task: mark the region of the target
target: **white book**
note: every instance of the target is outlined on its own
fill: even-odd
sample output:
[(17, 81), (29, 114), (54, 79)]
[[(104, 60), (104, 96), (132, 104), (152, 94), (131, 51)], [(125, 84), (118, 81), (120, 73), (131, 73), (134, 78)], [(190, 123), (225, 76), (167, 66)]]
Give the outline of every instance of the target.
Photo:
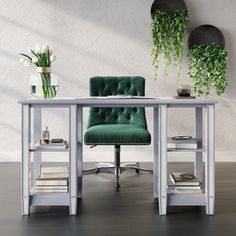
[(49, 186), (53, 186), (57, 185), (64, 186), (68, 185), (68, 179), (37, 179), (36, 182), (36, 186), (45, 186), (45, 185)]
[(200, 185), (200, 181), (192, 174), (191, 173), (179, 172), (173, 172), (169, 175), (170, 177), (170, 179), (175, 186), (198, 186)]
[(200, 184), (199, 186), (193, 186), (189, 185), (185, 186), (172, 185), (168, 185), (168, 189), (184, 190), (196, 190), (201, 189), (201, 188)]
[(56, 173), (68, 173), (68, 168), (64, 166), (62, 167), (42, 167), (41, 169), (41, 173), (53, 174)]
[(167, 141), (167, 148), (174, 149), (182, 148), (185, 149), (196, 149), (197, 147), (197, 142), (196, 138), (193, 138), (185, 140), (177, 140), (170, 138), (168, 138)]
[(56, 186), (36, 186), (36, 190), (68, 190), (68, 186), (58, 186), (54, 185)]
[(64, 150), (68, 148), (69, 145), (66, 141), (63, 145), (59, 144), (61, 145), (55, 144), (42, 144), (39, 142), (35, 144), (31, 147), (31, 150)]
[(173, 189), (169, 189), (167, 190), (168, 194), (177, 194), (188, 195), (195, 194), (199, 194), (203, 192), (202, 189), (198, 189), (184, 190)]
[(43, 179), (57, 179), (66, 178), (70, 177), (68, 175), (68, 173), (41, 173), (40, 178)]
[(52, 143), (53, 142), (46, 143), (42, 141), (41, 141), (38, 143), (42, 146), (63, 146), (67, 145), (67, 141), (65, 141), (57, 143), (56, 142)]
[(41, 173), (40, 178), (43, 179), (57, 179), (66, 178), (70, 177), (68, 175), (68, 168), (64, 166), (65, 167), (42, 167), (41, 169)]
[(36, 189), (35, 191), (39, 193), (54, 193), (52, 192), (61, 193), (66, 193), (69, 191), (67, 190), (59, 189), (55, 189), (51, 190), (50, 189), (48, 190), (47, 190), (43, 189), (45, 190), (40, 190)]

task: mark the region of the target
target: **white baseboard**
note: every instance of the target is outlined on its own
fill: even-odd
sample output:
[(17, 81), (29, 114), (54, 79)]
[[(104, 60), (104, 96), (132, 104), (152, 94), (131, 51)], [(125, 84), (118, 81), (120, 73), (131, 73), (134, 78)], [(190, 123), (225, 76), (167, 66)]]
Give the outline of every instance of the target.
[[(110, 147), (105, 150), (101, 148), (89, 149), (84, 150), (84, 162), (113, 162), (114, 158), (113, 155), (114, 155), (112, 147)], [(121, 155), (121, 162), (153, 162), (153, 155), (152, 151), (148, 150), (148, 151), (140, 149), (138, 150), (133, 150), (130, 149), (126, 150), (122, 150)], [(171, 153), (167, 156), (170, 162), (192, 162), (194, 159), (194, 153)], [(62, 153), (43, 153), (43, 161), (56, 162), (63, 162), (68, 161), (68, 154)], [(21, 152), (0, 152), (0, 162), (21, 162)], [(216, 152), (216, 162), (236, 162), (236, 152)]]

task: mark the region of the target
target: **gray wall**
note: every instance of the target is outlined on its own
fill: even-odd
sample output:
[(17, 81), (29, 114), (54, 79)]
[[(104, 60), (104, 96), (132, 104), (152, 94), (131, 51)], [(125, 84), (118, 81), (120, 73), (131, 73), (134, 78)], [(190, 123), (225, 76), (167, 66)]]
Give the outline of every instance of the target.
[[(56, 53), (57, 59), (53, 66), (53, 71), (60, 76), (60, 96), (88, 96), (88, 78), (94, 75), (140, 75), (146, 77), (146, 96), (171, 96), (175, 94), (176, 88), (176, 77), (174, 69), (170, 69), (168, 78), (157, 81), (153, 81), (153, 69), (151, 65), (151, 50), (152, 46), (150, 30), (150, 8), (153, 0), (43, 0), (1, 0), (0, 7), (0, 98), (1, 102), (0, 111), (0, 161), (7, 161), (20, 160), (20, 108), (17, 103), (18, 99), (29, 96), (29, 78), (35, 71), (35, 67), (26, 68), (21, 66), (18, 62), (20, 52), (26, 51), (27, 47), (40, 43), (48, 43)], [(229, 55), (228, 66), (228, 72), (229, 86), (224, 95), (218, 98), (219, 102), (216, 112), (216, 142), (217, 160), (234, 160), (236, 149), (235, 141), (236, 127), (235, 91), (236, 87), (235, 77), (236, 37), (235, 25), (236, 1), (232, 0), (201, 0), (195, 1), (185, 0), (188, 6), (191, 23), (189, 30), (199, 25), (207, 23), (215, 25), (222, 30), (226, 38), (226, 44)], [(170, 111), (169, 120), (170, 124), (169, 135), (184, 134), (193, 134), (193, 124), (194, 112), (187, 110)], [(44, 113), (44, 125), (49, 125), (52, 137), (67, 137), (67, 111), (49, 110)], [(152, 160), (152, 146), (147, 147), (123, 148), (123, 159), (136, 159), (146, 161)], [(91, 150), (85, 147), (85, 161), (93, 160), (105, 160), (112, 159), (112, 149), (101, 147)], [(192, 83), (188, 79), (185, 53), (181, 78), (182, 82)], [(152, 111), (147, 109), (147, 115), (150, 131), (152, 131)], [(185, 154), (171, 157), (171, 160), (189, 160)], [(57, 160), (64, 157), (58, 154), (52, 156), (51, 160)], [(85, 124), (88, 116), (85, 113)]]

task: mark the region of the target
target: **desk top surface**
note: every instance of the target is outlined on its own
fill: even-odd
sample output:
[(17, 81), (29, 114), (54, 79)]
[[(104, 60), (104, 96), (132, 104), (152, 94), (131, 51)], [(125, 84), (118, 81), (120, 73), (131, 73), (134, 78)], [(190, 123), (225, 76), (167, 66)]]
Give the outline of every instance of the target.
[(27, 105), (27, 104), (32, 105), (68, 105), (74, 104), (86, 107), (87, 106), (104, 105), (123, 105), (142, 106), (142, 105), (146, 107), (151, 106), (149, 107), (160, 105), (208, 105), (212, 104), (213, 105), (217, 103), (217, 100), (209, 99), (198, 98), (196, 99), (179, 99), (169, 97), (157, 98), (149, 98), (145, 97), (141, 98), (122, 98), (94, 97), (90, 97), (86, 98), (78, 97), (58, 97), (50, 99), (36, 98), (28, 98), (20, 100), (19, 103)]

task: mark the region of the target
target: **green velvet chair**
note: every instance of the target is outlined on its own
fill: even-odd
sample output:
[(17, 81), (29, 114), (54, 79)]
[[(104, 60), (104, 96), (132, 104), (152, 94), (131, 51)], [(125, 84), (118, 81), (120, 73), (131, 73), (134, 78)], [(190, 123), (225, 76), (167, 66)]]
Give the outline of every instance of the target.
[[(115, 176), (115, 184), (116, 188), (120, 188), (119, 179), (120, 173), (126, 168), (135, 169), (137, 173), (141, 170), (148, 170), (139, 167), (139, 163), (132, 163), (120, 165), (120, 145), (147, 145), (151, 143), (151, 136), (147, 129), (147, 126), (144, 108), (126, 107), (104, 108), (94, 107), (90, 108), (88, 124), (88, 128), (84, 136), (84, 141), (86, 145), (114, 145), (115, 152), (114, 165), (109, 164), (106, 166), (97, 164), (95, 171), (98, 172), (102, 169), (109, 168), (113, 168)], [(122, 94), (124, 95), (143, 96), (145, 95), (145, 78), (137, 76), (105, 77), (97, 77), (99, 76), (90, 78), (90, 96), (106, 96)]]

